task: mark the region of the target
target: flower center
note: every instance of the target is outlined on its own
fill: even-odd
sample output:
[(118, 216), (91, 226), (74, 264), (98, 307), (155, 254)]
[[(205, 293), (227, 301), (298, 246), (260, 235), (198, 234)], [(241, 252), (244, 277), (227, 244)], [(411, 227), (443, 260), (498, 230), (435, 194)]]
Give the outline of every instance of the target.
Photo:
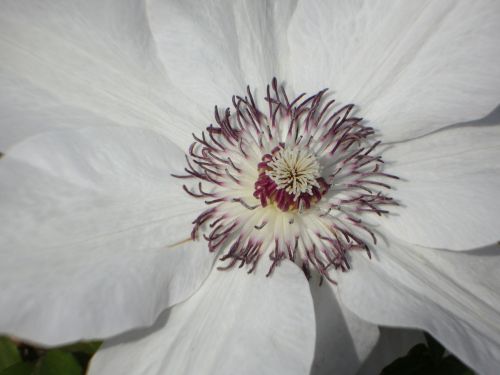
[(269, 168), (265, 173), (276, 183), (278, 191), (284, 189), (286, 192), (294, 196), (294, 200), (297, 200), (300, 195), (306, 193), (313, 196), (312, 190), (313, 186), (320, 187), (316, 180), (319, 176), (319, 164), (315, 157), (307, 150), (303, 150), (295, 148), (283, 148), (279, 147), (273, 154), (272, 159), (268, 164)]
[(264, 207), (271, 203), (275, 203), (280, 210), (285, 211), (296, 209), (301, 210), (305, 208), (309, 208), (311, 204), (320, 200), (322, 195), (328, 190), (328, 186), (322, 177), (320, 177), (320, 165), (314, 154), (307, 149), (303, 149), (296, 147), (287, 147), (282, 143), (269, 154), (265, 154), (258, 166), (259, 176), (255, 184), (255, 188), (254, 197), (260, 199), (261, 205)]
[(364, 220), (367, 215), (386, 215), (388, 206), (396, 204), (383, 190), (391, 189), (387, 181), (398, 177), (383, 172), (384, 166), (372, 128), (364, 125), (362, 119), (351, 115), (354, 106), (350, 104), (335, 109), (335, 100), (325, 101), (326, 89), (308, 98), (303, 94), (291, 100), (275, 78), (267, 89), (265, 113), (260, 110), (248, 87), (246, 97), (233, 96), (234, 114), (228, 109), (222, 113), (215, 107), (215, 125), (210, 125), (200, 136), (196, 135), (187, 155), (186, 175), (174, 176), (182, 179), (195, 180), (194, 184), (182, 186), (191, 197), (202, 200), (206, 208), (193, 222), (192, 240), (205, 239), (210, 251), (220, 253), (220, 261), (228, 263), (218, 269), (247, 266), (251, 273), (260, 262), (268, 262), (268, 276), (285, 259), (297, 263), (308, 277), (314, 272), (334, 283), (333, 272), (350, 270), (349, 255), (351, 251), (365, 251), (370, 256), (372, 246), (376, 245), (377, 239), (371, 225)]

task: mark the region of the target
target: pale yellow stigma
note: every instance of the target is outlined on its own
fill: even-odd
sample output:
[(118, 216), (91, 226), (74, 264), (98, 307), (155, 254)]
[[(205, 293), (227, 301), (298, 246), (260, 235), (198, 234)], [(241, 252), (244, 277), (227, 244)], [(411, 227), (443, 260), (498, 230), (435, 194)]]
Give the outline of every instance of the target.
[(313, 196), (312, 187), (320, 187), (317, 180), (320, 176), (320, 166), (315, 156), (310, 152), (306, 150), (298, 148), (282, 148), (273, 154), (273, 159), (269, 164), (270, 170), (265, 172), (276, 184), (279, 189), (283, 189), (292, 196), (293, 194), (295, 201), (303, 192)]

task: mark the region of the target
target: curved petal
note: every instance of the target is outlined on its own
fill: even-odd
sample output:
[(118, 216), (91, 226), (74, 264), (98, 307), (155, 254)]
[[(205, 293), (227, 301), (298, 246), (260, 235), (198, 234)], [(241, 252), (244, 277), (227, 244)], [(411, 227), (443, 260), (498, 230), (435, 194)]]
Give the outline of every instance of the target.
[[(26, 96), (31, 101), (39, 102), (42, 107), (46, 105), (43, 96), (32, 91), (32, 86), (72, 107), (79, 107), (117, 124), (153, 128), (169, 136), (175, 141), (187, 145), (192, 131), (198, 128), (195, 108), (181, 93), (169, 84), (161, 63), (157, 58), (146, 15), (144, 3), (132, 0), (111, 0), (104, 3), (97, 0), (35, 2), (28, 0), (3, 1), (0, 17), (0, 53), (2, 61), (2, 73), (15, 82), (20, 82), (21, 87), (2, 92), (2, 96), (11, 98), (15, 95)], [(11, 127), (16, 124), (5, 124)], [(177, 115), (182, 110), (182, 116)]]
[(339, 294), (344, 304), (361, 318), (376, 324), (395, 326), (417, 327), (431, 333), (449, 350), (471, 367), (482, 374), (496, 374), (499, 370), (497, 365), (500, 354), (500, 296), (498, 292), (500, 286), (498, 244), (490, 251), (467, 253), (458, 253), (419, 247), (402, 242), (392, 237), (388, 237), (389, 245), (378, 244), (374, 259), (369, 260), (365, 254), (355, 253), (352, 260), (352, 270), (339, 276)]
[(316, 317), (316, 340), (315, 357), (310, 374), (317, 375), (344, 374), (342, 375), (356, 374), (376, 344), (379, 337), (379, 330), (377, 326), (360, 319), (341, 304), (338, 298), (337, 288), (334, 286), (314, 283), (310, 286), (313, 297)]
[(186, 241), (191, 231), (191, 222), (198, 214), (198, 204), (189, 200), (170, 173), (182, 168), (183, 154), (168, 140), (150, 131), (128, 128), (101, 128), (76, 131), (60, 131), (30, 139), (16, 146), (0, 162), (1, 219), (0, 236), (0, 282), (2, 286), (0, 293), (0, 331), (43, 344), (54, 345), (81, 339), (108, 337), (132, 328), (152, 324), (163, 309), (181, 301), (197, 289), (212, 267), (213, 255), (209, 253), (204, 242)]
[(229, 106), (233, 95), (242, 95), (247, 84), (261, 88), (263, 94), (266, 85), (270, 82), (273, 76), (281, 74), (279, 63), (287, 53), (284, 32), (293, 8), (293, 2), (229, 1), (176, 1), (154, 0), (148, 4), (150, 22), (153, 35), (157, 44), (160, 57), (170, 78), (178, 88), (199, 105), (204, 116), (211, 116), (214, 105)]
[(390, 210), (396, 214), (381, 219), (381, 229), (407, 241), (424, 246), (457, 250), (466, 250), (487, 245), (496, 242), (500, 239), (499, 225), (500, 219), (500, 201), (497, 196), (500, 189), (500, 124), (489, 126), (471, 126), (450, 128), (411, 141), (394, 144), (382, 155), (390, 163), (389, 173), (399, 176), (402, 180), (395, 183), (394, 197), (399, 201), (400, 206)]
[(255, 274), (248, 275), (240, 270), (220, 271), (214, 270), (200, 289), (193, 297), (164, 313), (152, 329), (129, 333), (105, 343), (92, 360), (88, 374), (114, 374), (124, 373), (137, 375), (182, 374), (306, 374), (309, 370), (313, 358), (315, 334), (314, 327), (314, 309), (308, 285), (302, 272), (292, 263), (284, 262), (269, 279), (264, 276), (266, 270), (260, 267)]
[(2, 124), (0, 143), (0, 150), (4, 152), (12, 145), (36, 134), (52, 130), (93, 126), (117, 126), (113, 122), (81, 108), (65, 104), (46, 91), (41, 89), (26, 81), (5, 73), (0, 73), (0, 87), (2, 87), (2, 95), (0, 95), (0, 120)]
[(500, 4), (494, 0), (469, 1), (465, 0), (444, 0), (414, 2), (343, 0), (334, 2), (325, 0), (312, 3), (305, 1), (300, 3), (290, 25), (288, 36), (290, 45), (290, 76), (296, 90), (316, 90), (331, 87), (340, 100), (352, 102), (360, 106), (362, 116), (369, 119), (375, 127), (380, 128), (385, 141), (405, 140), (426, 134), (447, 125), (484, 117), (498, 105), (500, 100)]

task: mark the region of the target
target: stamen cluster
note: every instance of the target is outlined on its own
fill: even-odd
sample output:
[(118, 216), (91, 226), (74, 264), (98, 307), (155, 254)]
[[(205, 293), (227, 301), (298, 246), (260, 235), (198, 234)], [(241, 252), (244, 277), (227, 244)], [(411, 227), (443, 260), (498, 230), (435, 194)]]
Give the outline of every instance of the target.
[(361, 118), (352, 116), (354, 106), (350, 104), (335, 108), (335, 100), (326, 100), (326, 89), (306, 98), (304, 93), (292, 100), (274, 78), (264, 99), (267, 109), (265, 113), (260, 110), (249, 88), (245, 97), (233, 96), (233, 113), (229, 108), (222, 112), (215, 106), (215, 124), (210, 124), (200, 136), (193, 135), (194, 141), (186, 157), (186, 174), (177, 178), (198, 180), (195, 184), (182, 186), (188, 194), (203, 201), (207, 208), (193, 221), (192, 240), (196, 239), (201, 235), (208, 243), (208, 250), (221, 253), (220, 260), (228, 263), (219, 269), (248, 266), (248, 272), (252, 272), (264, 255), (270, 262), (268, 275), (286, 258), (300, 265), (308, 278), (313, 270), (333, 283), (332, 270), (349, 270), (348, 255), (350, 251), (364, 250), (371, 257), (369, 242), (376, 244), (377, 239), (371, 226), (362, 219), (367, 214), (383, 215), (389, 213), (385, 207), (396, 203), (382, 191), (390, 188), (386, 181), (397, 177), (382, 172), (383, 160), (377, 151), (380, 141), (374, 141), (374, 130), (364, 125)]
[(286, 192), (293, 195), (295, 201), (303, 193), (313, 194), (312, 189), (313, 186), (319, 187), (319, 183), (315, 180), (319, 177), (319, 164), (316, 159), (312, 154), (305, 150), (291, 148), (287, 148), (282, 143), (269, 163), (270, 170), (265, 172), (276, 184), (278, 189), (285, 189)]
[(255, 184), (255, 188), (254, 197), (259, 199), (263, 208), (270, 203), (274, 203), (280, 210), (285, 211), (296, 209), (301, 211), (310, 207), (312, 203), (320, 200), (323, 194), (327, 191), (329, 187), (319, 173), (320, 166), (315, 157), (308, 151), (295, 148), (288, 148), (282, 143), (269, 154), (264, 155), (261, 162), (258, 164), (259, 176)]

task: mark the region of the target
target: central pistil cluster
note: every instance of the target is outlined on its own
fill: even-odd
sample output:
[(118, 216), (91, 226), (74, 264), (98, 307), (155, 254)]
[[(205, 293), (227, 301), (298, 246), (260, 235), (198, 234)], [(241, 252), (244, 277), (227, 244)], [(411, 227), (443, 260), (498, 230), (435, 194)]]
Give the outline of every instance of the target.
[(182, 186), (187, 193), (201, 202), (207, 208), (193, 221), (192, 240), (207, 240), (209, 250), (220, 254), (220, 261), (228, 263), (218, 268), (245, 267), (251, 272), (261, 263), (268, 263), (268, 276), (285, 258), (297, 263), (308, 277), (314, 272), (334, 283), (332, 275), (336, 270), (347, 271), (350, 267), (348, 254), (352, 251), (365, 251), (370, 256), (370, 244), (375, 245), (377, 240), (370, 224), (366, 223), (364, 217), (369, 214), (382, 216), (388, 212), (387, 207), (396, 203), (383, 192), (391, 187), (386, 182), (396, 177), (383, 172), (383, 162), (375, 141), (373, 129), (362, 124), (362, 119), (351, 115), (354, 106), (350, 104), (336, 108), (334, 100), (325, 100), (326, 89), (308, 97), (303, 94), (292, 100), (274, 78), (265, 95), (265, 112), (260, 110), (249, 88), (245, 97), (233, 96), (234, 111), (227, 110), (222, 113), (215, 107), (215, 125), (210, 124), (200, 136), (196, 135), (187, 155), (186, 174), (174, 176), (195, 183)]
[(315, 156), (308, 150), (286, 145), (282, 143), (270, 152), (262, 157), (262, 161), (258, 164), (259, 176), (255, 184), (255, 188), (254, 197), (259, 199), (263, 208), (273, 202), (281, 211), (296, 210), (301, 210), (310, 208), (311, 204), (320, 200), (322, 195), (327, 191), (329, 186), (320, 175), (320, 165)]

